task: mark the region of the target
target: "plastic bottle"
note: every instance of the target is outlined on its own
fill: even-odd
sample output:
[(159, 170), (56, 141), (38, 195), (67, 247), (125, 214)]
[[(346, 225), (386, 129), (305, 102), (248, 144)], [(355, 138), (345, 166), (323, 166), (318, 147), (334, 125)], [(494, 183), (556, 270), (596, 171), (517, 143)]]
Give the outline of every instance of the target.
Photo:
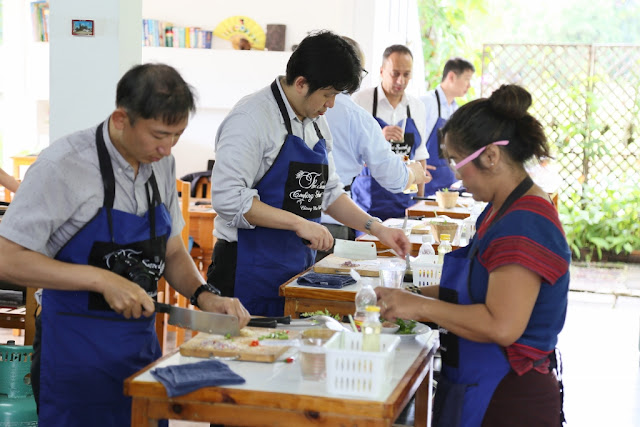
[(419, 256), (422, 255), (436, 255), (435, 251), (433, 247), (433, 236), (429, 234), (423, 235), (422, 242), (422, 244), (419, 250)]
[(380, 307), (373, 305), (366, 306), (366, 319), (362, 327), (362, 351), (373, 351), (377, 352), (380, 351), (380, 343), (381, 323), (379, 319), (380, 313)]
[(452, 247), (450, 241), (450, 235), (448, 234), (441, 234), (440, 237), (440, 243), (438, 246), (438, 262), (439, 264), (443, 264), (444, 260), (444, 255), (452, 251)]
[(361, 287), (356, 294), (355, 299), (355, 304), (356, 310), (353, 317), (357, 327), (362, 331), (362, 326), (366, 318), (366, 310), (367, 306), (375, 306), (377, 299), (375, 292), (370, 284), (366, 283), (360, 282)]

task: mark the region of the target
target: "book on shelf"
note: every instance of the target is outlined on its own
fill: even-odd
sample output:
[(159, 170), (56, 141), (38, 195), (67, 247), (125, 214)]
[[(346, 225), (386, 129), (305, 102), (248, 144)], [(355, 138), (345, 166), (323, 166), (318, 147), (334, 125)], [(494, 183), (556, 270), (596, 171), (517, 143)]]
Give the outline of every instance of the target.
[(213, 31), (205, 30), (198, 27), (184, 27), (174, 25), (170, 22), (148, 19), (143, 19), (142, 31), (143, 29), (142, 40), (143, 46), (186, 48), (205, 48), (210, 49), (212, 41)]
[(35, 41), (45, 42), (49, 42), (49, 3), (46, 1), (35, 1), (30, 3), (30, 7), (32, 24), (33, 36)]

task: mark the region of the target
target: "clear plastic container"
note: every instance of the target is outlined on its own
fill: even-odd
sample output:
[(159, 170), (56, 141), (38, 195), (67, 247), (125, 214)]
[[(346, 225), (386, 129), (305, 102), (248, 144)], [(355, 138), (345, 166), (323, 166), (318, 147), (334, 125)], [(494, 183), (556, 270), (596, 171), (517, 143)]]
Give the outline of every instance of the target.
[(369, 351), (380, 352), (380, 335), (382, 326), (379, 318), (380, 314), (380, 307), (373, 305), (366, 306), (366, 319), (362, 326), (362, 332), (363, 336), (362, 343), (362, 351)]
[(435, 251), (433, 247), (434, 240), (432, 235), (428, 234), (422, 236), (422, 244), (419, 250), (419, 256), (422, 255), (436, 255)]
[(377, 302), (377, 297), (374, 290), (370, 284), (362, 281), (359, 281), (360, 288), (356, 294), (355, 299), (355, 307), (356, 309), (353, 317), (357, 327), (361, 329), (364, 322), (366, 318), (366, 306), (375, 306)]
[(448, 234), (441, 234), (440, 237), (440, 243), (438, 246), (438, 262), (439, 264), (443, 264), (444, 260), (444, 255), (452, 251), (452, 247), (450, 241), (450, 235)]

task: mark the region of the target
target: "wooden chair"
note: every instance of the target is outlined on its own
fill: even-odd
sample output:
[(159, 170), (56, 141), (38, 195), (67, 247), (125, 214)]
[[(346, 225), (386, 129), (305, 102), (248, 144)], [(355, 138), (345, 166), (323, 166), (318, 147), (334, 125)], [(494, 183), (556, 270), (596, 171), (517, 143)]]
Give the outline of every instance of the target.
[[(177, 190), (181, 195), (181, 210), (185, 223), (181, 235), (186, 250), (188, 250), (189, 242), (189, 228), (190, 224), (189, 209), (191, 185), (189, 182), (176, 179)], [(164, 354), (167, 337), (167, 332), (169, 328), (173, 328), (176, 334), (175, 347), (181, 346), (185, 339), (185, 329), (168, 326), (166, 314), (156, 314), (156, 330), (161, 348)], [(158, 284), (158, 301), (184, 308), (188, 307), (188, 299), (177, 292), (162, 278)]]
[(34, 295), (36, 288), (27, 287), (26, 290), (26, 302), (25, 306), (14, 308), (0, 308), (0, 328), (7, 328), (14, 329), (14, 335), (17, 330), (19, 332), (24, 329), (25, 333), (24, 340), (24, 345), (32, 345), (35, 334), (35, 314), (37, 306)]

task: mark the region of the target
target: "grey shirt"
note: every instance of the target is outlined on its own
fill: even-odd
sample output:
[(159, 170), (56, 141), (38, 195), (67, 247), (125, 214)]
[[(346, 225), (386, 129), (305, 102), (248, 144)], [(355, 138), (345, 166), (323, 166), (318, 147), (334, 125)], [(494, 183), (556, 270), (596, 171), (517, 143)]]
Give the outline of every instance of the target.
[[(216, 160), (212, 175), (212, 206), (216, 212), (214, 235), (218, 238), (231, 242), (237, 241), (237, 228), (251, 229), (256, 227), (248, 223), (244, 215), (251, 208), (254, 197), (259, 197), (259, 192), (254, 187), (270, 168), (284, 143), (287, 133), (284, 121), (270, 87), (269, 86), (240, 100), (221, 124), (216, 135)], [(278, 79), (278, 87), (291, 121), (293, 134), (303, 139), (309, 148), (313, 148), (319, 140), (313, 125), (315, 121), (326, 141), (326, 147), (329, 154), (329, 178), (326, 184), (322, 206), (324, 211), (345, 191), (336, 172), (331, 152), (332, 148), (332, 139), (327, 122), (323, 116), (313, 119), (305, 118), (302, 122), (297, 118), (283, 91)]]
[[(37, 160), (28, 170), (20, 189), (0, 223), (0, 235), (26, 248), (52, 257), (87, 223), (92, 219), (103, 205), (104, 193), (97, 152), (95, 137), (97, 126), (65, 136), (56, 141), (39, 155)], [(172, 155), (152, 164), (140, 164), (138, 174), (135, 178), (133, 168), (118, 152), (109, 138), (107, 119), (103, 127), (104, 140), (111, 159), (116, 184), (114, 209), (142, 216), (148, 209), (145, 184), (154, 170), (162, 202), (166, 205), (172, 219), (171, 237), (179, 234), (184, 225), (178, 202), (175, 180), (175, 161)]]

